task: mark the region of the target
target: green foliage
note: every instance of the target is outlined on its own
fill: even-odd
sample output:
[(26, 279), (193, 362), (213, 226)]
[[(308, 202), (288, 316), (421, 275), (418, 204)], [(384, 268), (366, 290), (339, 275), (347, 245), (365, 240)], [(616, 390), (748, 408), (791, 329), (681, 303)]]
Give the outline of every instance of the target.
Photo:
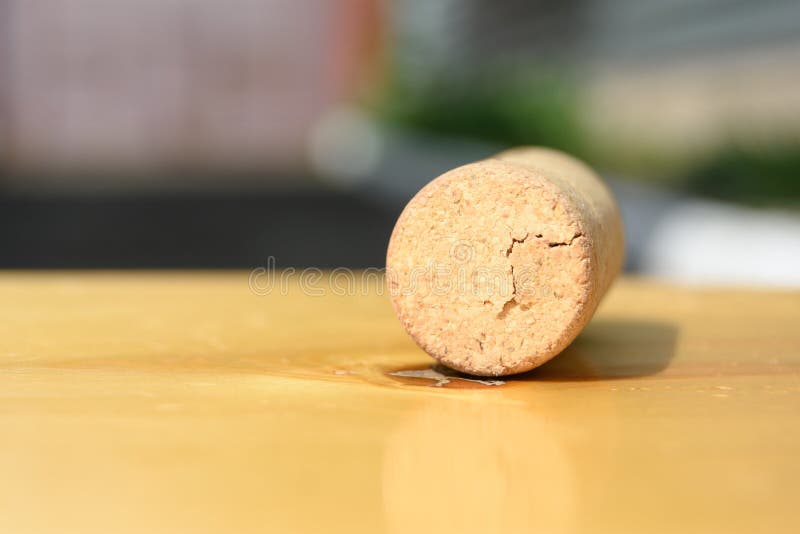
[(703, 196), (761, 205), (767, 204), (794, 207), (800, 206), (800, 144), (790, 144), (759, 149), (738, 143), (729, 145), (697, 165), (690, 173), (684, 185), (689, 192)]
[(377, 106), (378, 113), (384, 120), (433, 133), (486, 140), (509, 146), (533, 144), (554, 147), (580, 155), (585, 152), (584, 136), (578, 120), (578, 98), (565, 83), (551, 77), (515, 76), (494, 76), (485, 74), (455, 80), (451, 77), (446, 82), (438, 81), (419, 87), (396, 81), (392, 83)]
[(542, 145), (564, 150), (608, 171), (644, 179), (701, 196), (760, 205), (800, 206), (800, 142), (757, 149), (752, 143), (729, 143), (705, 156), (662, 153), (636, 146), (615, 144), (613, 139), (591, 139), (581, 124), (581, 95), (565, 76), (546, 72), (509, 74), (509, 68), (496, 71), (469, 75), (446, 73), (426, 83), (411, 83), (396, 71), (388, 77), (389, 82), (372, 108), (379, 118), (390, 123), (426, 132), (489, 141), (503, 146)]

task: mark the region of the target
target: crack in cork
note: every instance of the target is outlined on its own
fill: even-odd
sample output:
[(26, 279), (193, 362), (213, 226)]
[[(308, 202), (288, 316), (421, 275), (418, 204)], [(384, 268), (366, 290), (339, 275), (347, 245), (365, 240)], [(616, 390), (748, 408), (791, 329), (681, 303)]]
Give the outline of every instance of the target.
[[(514, 272), (514, 267), (513, 263), (510, 263), (512, 290), (511, 297), (504, 303), (503, 307), (496, 317), (499, 319), (504, 319), (512, 309), (518, 305), (516, 298), (516, 282)], [(526, 232), (525, 236), (520, 239), (511, 236), (512, 241), (505, 254), (506, 257), (510, 257), (516, 244), (519, 243), (524, 243), (530, 234)]]
[(581, 237), (584, 235), (580, 232), (575, 234), (568, 240), (570, 241), (560, 242), (550, 242), (548, 243), (548, 247), (552, 248), (556, 247), (565, 246), (570, 246), (576, 238)]
[(521, 239), (517, 239), (512, 236), (512, 241), (510, 245), (506, 250), (505, 255), (508, 258), (513, 251), (514, 247), (517, 243), (524, 243), (527, 238), (529, 234), (525, 233), (527, 234)]
[(482, 332), (480, 336), (480, 338), (475, 339), (479, 347), (480, 352), (483, 353), (484, 351), (484, 344), (486, 335)]
[[(513, 263), (510, 264), (512, 287), (512, 292), (511, 296), (504, 304), (501, 310), (495, 318), (502, 320), (506, 318), (511, 311), (521, 304), (517, 299), (517, 289)], [(558, 242), (548, 242), (548, 247), (551, 248), (565, 246), (571, 246), (576, 238), (584, 236), (582, 232), (576, 232), (568, 241)], [(515, 245), (519, 243), (524, 243), (531, 233), (527, 233), (521, 240), (511, 236), (512, 241), (509, 247), (506, 249), (505, 256), (509, 257), (513, 252)], [(535, 238), (541, 238), (544, 234), (539, 233), (535, 234)], [(483, 348), (481, 344), (481, 349)]]

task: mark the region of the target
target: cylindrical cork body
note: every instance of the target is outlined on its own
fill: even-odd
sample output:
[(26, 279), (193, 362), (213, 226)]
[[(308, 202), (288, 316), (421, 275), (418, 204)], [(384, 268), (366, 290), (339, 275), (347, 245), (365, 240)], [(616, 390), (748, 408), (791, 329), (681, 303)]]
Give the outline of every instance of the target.
[(486, 376), (507, 375), (526, 371), (545, 363), (569, 345), (587, 323), (621, 267), (624, 250), (622, 225), (616, 202), (599, 177), (584, 163), (563, 153), (549, 149), (529, 147), (513, 149), (486, 160), (456, 168), (431, 181), (408, 204), (396, 223), (389, 245), (387, 257), (387, 278), (394, 309), (405, 329), (421, 348), (445, 365), (467, 373)]

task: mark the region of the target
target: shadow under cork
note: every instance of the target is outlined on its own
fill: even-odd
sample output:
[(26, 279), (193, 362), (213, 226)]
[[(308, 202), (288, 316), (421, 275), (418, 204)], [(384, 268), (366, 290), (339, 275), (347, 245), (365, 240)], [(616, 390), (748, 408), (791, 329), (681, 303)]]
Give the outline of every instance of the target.
[(608, 380), (641, 377), (657, 374), (668, 367), (674, 355), (679, 329), (671, 323), (630, 319), (598, 319), (592, 321), (569, 347), (556, 357), (540, 367), (525, 373), (510, 376), (488, 377), (468, 375), (436, 363), (422, 368), (404, 368), (387, 372), (394, 380), (408, 385), (441, 387), (461, 389), (480, 389), (525, 382), (567, 382)]
[(672, 323), (631, 319), (598, 319), (592, 321), (569, 347), (556, 357), (540, 367), (525, 373), (503, 378), (509, 382), (540, 381), (591, 381), (642, 377), (656, 374), (668, 367), (674, 355), (679, 329)]

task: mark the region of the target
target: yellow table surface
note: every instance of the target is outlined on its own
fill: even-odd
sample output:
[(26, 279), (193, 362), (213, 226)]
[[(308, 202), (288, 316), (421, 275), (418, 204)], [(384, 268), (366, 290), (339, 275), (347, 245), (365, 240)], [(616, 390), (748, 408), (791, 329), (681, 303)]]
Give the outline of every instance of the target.
[(392, 372), (430, 369), (431, 360), (407, 338), (394, 317), (387, 297), (372, 288), (371, 294), (307, 296), (295, 284), (266, 296), (252, 293), (246, 272), (204, 273), (7, 273), (0, 274), (0, 533), (54, 532), (329, 533), (432, 532), (642, 533), (665, 532), (797, 532), (800, 527), (800, 293), (684, 289), (633, 279), (619, 280), (582, 336), (563, 354), (537, 371), (492, 386), (455, 379), (438, 388), (433, 380), (396, 376)]

